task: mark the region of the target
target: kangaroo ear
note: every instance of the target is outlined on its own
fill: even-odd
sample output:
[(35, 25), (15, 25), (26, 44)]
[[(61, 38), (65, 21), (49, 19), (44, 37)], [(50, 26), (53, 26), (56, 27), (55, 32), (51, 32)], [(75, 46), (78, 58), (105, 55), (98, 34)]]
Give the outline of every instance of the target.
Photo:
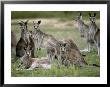
[(89, 13), (90, 18), (91, 17), (91, 13)]
[(62, 45), (62, 41), (58, 41), (58, 45), (61, 46)]
[(21, 20), (20, 22), (17, 23), (21, 26), (22, 24)]
[(82, 13), (80, 11), (80, 19), (82, 19)]
[(82, 16), (82, 13), (80, 11), (79, 16)]
[(29, 20), (27, 18), (26, 22), (28, 23)]
[(96, 15), (96, 13), (94, 13), (94, 18)]
[(65, 48), (67, 43), (62, 44), (64, 45)]
[(34, 20), (33, 23), (34, 24), (35, 24)]
[(41, 21), (40, 19), (38, 22), (38, 26), (41, 22)]
[(29, 20), (26, 20), (25, 23), (26, 26)]

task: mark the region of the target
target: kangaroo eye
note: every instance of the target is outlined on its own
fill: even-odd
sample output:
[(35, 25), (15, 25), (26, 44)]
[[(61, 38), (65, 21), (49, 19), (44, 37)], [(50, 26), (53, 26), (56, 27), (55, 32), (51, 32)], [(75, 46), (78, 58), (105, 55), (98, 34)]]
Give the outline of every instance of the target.
[(61, 43), (59, 43), (60, 48), (61, 47)]
[(30, 47), (30, 50), (32, 50), (32, 47)]
[(24, 47), (24, 51), (25, 50), (28, 48)]
[(66, 45), (66, 43), (64, 43), (64, 48)]
[(61, 43), (60, 46), (62, 47)]

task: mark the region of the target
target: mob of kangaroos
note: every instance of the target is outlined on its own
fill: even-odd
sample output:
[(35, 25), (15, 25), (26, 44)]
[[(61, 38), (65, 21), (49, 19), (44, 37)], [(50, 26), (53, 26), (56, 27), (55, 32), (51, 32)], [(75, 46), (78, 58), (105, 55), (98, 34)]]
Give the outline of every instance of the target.
[[(33, 23), (32, 31), (29, 31), (28, 28), (28, 20), (24, 21), (21, 21), (18, 23), (20, 27), (21, 31), (21, 36), (16, 45), (12, 43), (15, 40), (15, 38), (12, 39), (12, 42), (11, 42), (13, 47), (16, 47), (16, 56), (20, 58), (20, 63), (21, 61), (20, 67), (24, 68), (22, 69), (32, 70), (36, 68), (38, 68), (51, 69), (51, 65), (52, 65), (54, 60), (57, 59), (57, 64), (59, 68), (62, 65), (64, 65), (68, 67), (71, 65), (75, 65), (76, 66), (81, 67), (84, 65), (90, 65), (98, 67), (100, 67), (96, 64), (89, 64), (85, 61), (84, 57), (81, 53), (81, 52), (78, 47), (77, 44), (75, 44), (73, 40), (69, 39), (61, 40), (59, 40), (53, 36), (54, 35), (44, 33), (40, 28), (41, 20), (37, 21), (33, 21), (32, 25)], [(80, 31), (80, 36), (86, 38), (87, 43), (88, 47), (88, 51), (90, 52), (93, 44), (95, 45), (98, 51), (98, 56), (100, 53), (100, 30), (97, 26), (95, 22), (96, 17), (96, 13), (93, 14), (95, 15), (91, 15), (91, 13), (89, 13), (89, 21), (90, 23), (88, 25), (84, 23), (83, 18), (82, 20), (82, 15), (81, 13), (77, 16), (76, 21), (78, 23), (79, 33)], [(42, 48), (46, 49), (47, 55), (46, 57), (41, 57), (41, 59), (36, 57), (35, 56), (35, 51), (42, 50)], [(12, 36), (14, 35), (12, 31)]]
[(98, 53), (99, 56), (100, 54), (100, 30), (97, 26), (95, 22), (96, 18), (96, 13), (94, 13), (93, 17), (90, 12), (89, 15), (89, 21), (90, 21), (89, 25), (85, 24), (82, 18), (82, 14), (81, 13), (77, 16), (76, 21), (78, 25), (79, 31), (81, 35), (81, 37), (85, 37), (87, 42), (88, 47), (87, 45), (87, 51), (90, 52), (91, 50), (92, 48), (93, 50), (93, 45), (95, 45), (97, 49)]

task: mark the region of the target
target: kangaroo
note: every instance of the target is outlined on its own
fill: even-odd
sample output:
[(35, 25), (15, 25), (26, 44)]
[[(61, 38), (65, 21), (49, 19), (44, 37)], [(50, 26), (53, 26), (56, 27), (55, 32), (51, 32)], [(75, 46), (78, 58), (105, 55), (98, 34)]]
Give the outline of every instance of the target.
[(21, 31), (21, 35), (20, 39), (17, 44), (16, 47), (16, 56), (18, 57), (22, 57), (23, 56), (25, 52), (23, 48), (25, 47), (27, 43), (30, 43), (33, 48), (32, 53), (32, 55), (30, 56), (35, 57), (34, 54), (34, 43), (32, 38), (31, 37), (29, 32), (28, 31), (27, 26), (28, 20), (24, 22), (23, 21), (19, 22), (20, 27)]
[(66, 66), (70, 66), (71, 64), (76, 66), (81, 67), (85, 65), (90, 65), (98, 67), (101, 67), (99, 65), (93, 64), (88, 64), (84, 59), (81, 53), (80, 52), (80, 51), (75, 43), (70, 39), (66, 40), (64, 40), (59, 42), (60, 48), (60, 55), (61, 53), (60, 57), (61, 55), (62, 64), (64, 64)]
[(78, 25), (78, 27), (80, 34), (81, 37), (86, 37), (89, 26), (85, 24), (82, 18), (82, 13), (79, 13), (79, 14), (76, 19), (77, 20), (75, 20)]
[[(79, 14), (76, 19), (77, 20), (75, 20), (78, 25), (78, 27), (81, 37), (86, 39), (87, 47), (86, 49), (80, 50), (81, 52), (85, 51), (89, 52), (88, 51), (90, 52), (90, 49), (89, 44), (91, 43), (88, 43), (88, 38), (89, 40), (88, 36), (89, 38), (89, 32), (88, 34), (89, 30), (89, 26), (86, 24), (84, 22), (82, 18), (82, 13), (79, 13)], [(93, 44), (92, 42), (91, 45)]]
[(59, 56), (60, 54), (58, 45), (58, 41), (51, 35), (47, 34), (43, 32), (39, 29), (39, 25), (41, 22), (41, 20), (36, 23), (34, 22), (33, 21), (34, 29), (32, 36), (35, 44), (35, 48), (37, 49), (41, 48), (45, 48), (47, 51), (47, 58), (48, 58), (51, 63), (55, 57), (59, 58), (57, 59), (60, 60)]
[(51, 69), (51, 64), (47, 58), (41, 58), (43, 59), (36, 58), (32, 58), (31, 56), (31, 52), (33, 48), (28, 44), (27, 43), (26, 47), (24, 47), (25, 52), (24, 56), (23, 56), (20, 58), (22, 63), (22, 67), (23, 69), (32, 70), (36, 68), (42, 68), (47, 69)]
[(93, 42), (96, 47), (98, 51), (98, 55), (100, 55), (100, 30), (97, 26), (95, 22), (96, 18), (96, 13), (94, 13), (93, 17), (90, 12), (89, 14), (89, 18), (90, 22), (89, 27), (89, 31), (88, 35), (89, 33), (88, 38), (89, 48), (91, 51), (91, 42)]

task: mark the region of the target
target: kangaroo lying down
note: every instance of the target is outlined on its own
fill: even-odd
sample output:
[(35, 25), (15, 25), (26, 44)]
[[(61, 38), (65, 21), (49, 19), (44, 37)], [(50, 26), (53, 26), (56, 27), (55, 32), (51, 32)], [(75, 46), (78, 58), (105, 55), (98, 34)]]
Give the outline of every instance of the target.
[(51, 69), (51, 65), (48, 59), (47, 58), (43, 59), (44, 58), (39, 59), (37, 58), (33, 58), (34, 62), (33, 61), (29, 69), (27, 70), (32, 70), (36, 68), (42, 68), (47, 69)]
[(45, 57), (40, 58), (42, 59), (36, 58), (31, 58), (31, 54), (32, 48), (30, 46), (26, 46), (28, 47), (24, 48), (25, 52), (24, 56), (20, 58), (22, 66), (23, 69), (32, 70), (36, 68), (42, 68), (47, 69), (51, 69), (51, 64), (47, 58)]
[(87, 63), (83, 57), (85, 55), (82, 55), (80, 51), (79, 50), (79, 49), (75, 43), (70, 39), (64, 39), (66, 40), (59, 41), (60, 48), (61, 60), (62, 64), (68, 67), (68, 66), (73, 65), (80, 67), (84, 67), (82, 66), (86, 65), (98, 67), (101, 67), (99, 65), (95, 64), (91, 64)]

